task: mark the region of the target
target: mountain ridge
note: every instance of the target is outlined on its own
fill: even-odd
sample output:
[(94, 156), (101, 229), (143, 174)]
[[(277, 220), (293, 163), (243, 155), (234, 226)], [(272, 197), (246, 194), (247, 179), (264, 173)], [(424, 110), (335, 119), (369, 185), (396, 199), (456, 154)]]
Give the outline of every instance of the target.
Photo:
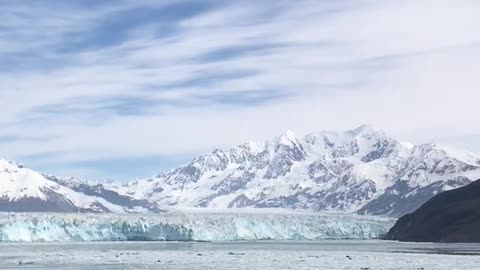
[(110, 183), (94, 183), (72, 179), (62, 179), (45, 175), (46, 179), (80, 194), (101, 199), (118, 206), (124, 211), (159, 212), (164, 207), (252, 208), (283, 208), (319, 211), (334, 211), (365, 214), (399, 216), (412, 211), (439, 192), (463, 186), (480, 177), (480, 158), (465, 151), (454, 151), (435, 144), (412, 145), (395, 140), (382, 131), (366, 125), (342, 132), (326, 131), (297, 136), (290, 130), (277, 137), (262, 143), (249, 142), (227, 149), (216, 149), (206, 154), (195, 157), (189, 163), (161, 173), (147, 179), (132, 181), (126, 184)]

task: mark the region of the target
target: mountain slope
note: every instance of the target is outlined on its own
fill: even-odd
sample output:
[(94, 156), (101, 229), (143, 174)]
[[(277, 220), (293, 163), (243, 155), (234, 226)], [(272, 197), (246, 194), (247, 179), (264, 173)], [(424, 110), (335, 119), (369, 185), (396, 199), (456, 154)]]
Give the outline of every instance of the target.
[(480, 158), (465, 152), (458, 153), (433, 144), (414, 146), (403, 144), (387, 136), (384, 132), (376, 130), (369, 126), (362, 126), (356, 129), (340, 133), (326, 132), (312, 134), (302, 137), (297, 137), (289, 131), (273, 140), (261, 144), (247, 143), (228, 150), (215, 150), (207, 155), (199, 156), (186, 165), (158, 175), (154, 178), (130, 183), (129, 188), (140, 192), (161, 205), (220, 208), (259, 207), (273, 207), (351, 212), (365, 214), (399, 216), (414, 210), (424, 202), (439, 192), (468, 184), (473, 179), (480, 178)]
[(153, 213), (163, 212), (162, 208), (154, 202), (147, 199), (144, 195), (132, 190), (125, 186), (117, 183), (111, 183), (103, 182), (105, 183), (87, 181), (75, 178), (65, 179), (58, 178), (54, 176), (49, 176), (43, 175), (48, 179), (71, 189), (76, 192), (90, 196), (101, 198), (113, 204), (121, 206), (125, 208), (130, 212), (155, 212)]
[(13, 212), (109, 212), (122, 213), (135, 210), (120, 204), (115, 204), (96, 194), (88, 194), (76, 191), (66, 186), (51, 180), (43, 175), (23, 167), (22, 165), (0, 159), (0, 211)]
[(480, 179), (464, 187), (438, 194), (427, 202), (414, 212), (401, 217), (385, 237), (390, 240), (429, 242), (480, 242), (480, 203)]

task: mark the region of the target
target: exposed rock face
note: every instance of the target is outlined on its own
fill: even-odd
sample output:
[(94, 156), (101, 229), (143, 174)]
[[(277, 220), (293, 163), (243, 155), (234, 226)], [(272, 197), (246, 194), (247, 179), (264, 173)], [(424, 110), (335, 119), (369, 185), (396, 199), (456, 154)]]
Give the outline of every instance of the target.
[(480, 179), (464, 187), (440, 193), (429, 200), (417, 210), (400, 218), (387, 235), (385, 239), (416, 242), (480, 242)]

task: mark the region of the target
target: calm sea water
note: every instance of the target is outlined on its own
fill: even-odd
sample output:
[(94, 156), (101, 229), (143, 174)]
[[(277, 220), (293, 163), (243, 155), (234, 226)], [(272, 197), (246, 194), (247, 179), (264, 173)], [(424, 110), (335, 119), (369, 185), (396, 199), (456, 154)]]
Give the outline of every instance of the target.
[(0, 269), (70, 269), (74, 270), (103, 269), (245, 269), (251, 270), (260, 269), (357, 269), (409, 269), (446, 269), (480, 269), (480, 244), (433, 244), (403, 243), (379, 241), (260, 241), (254, 242), (179, 243), (175, 242), (93, 242), (71, 243), (0, 243)]

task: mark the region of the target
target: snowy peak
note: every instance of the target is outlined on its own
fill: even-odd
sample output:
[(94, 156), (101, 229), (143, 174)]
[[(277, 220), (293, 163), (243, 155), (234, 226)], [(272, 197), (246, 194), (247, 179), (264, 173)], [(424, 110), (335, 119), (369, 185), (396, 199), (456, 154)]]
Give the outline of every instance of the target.
[(293, 147), (298, 144), (298, 141), (295, 135), (291, 130), (287, 130), (280, 136), (275, 139), (274, 142), (277, 145), (283, 145), (289, 147)]
[(368, 124), (364, 124), (354, 129), (347, 131), (347, 132), (351, 133), (354, 137), (367, 135), (368, 136), (374, 134), (381, 134), (385, 136), (385, 134), (383, 131), (376, 129), (371, 125)]
[[(357, 128), (341, 132), (320, 132), (298, 137), (291, 131), (287, 131), (270, 141), (260, 144), (246, 143), (228, 150), (216, 150), (209, 154), (195, 158), (192, 162), (187, 165), (136, 184), (152, 199), (161, 205), (222, 208), (229, 207), (274, 207), (337, 211), (399, 215), (413, 210), (426, 198), (440, 189), (449, 186), (462, 185), (480, 176), (480, 158), (462, 152), (453, 154), (437, 146), (427, 145), (413, 146), (399, 142), (369, 125), (364, 125)], [(404, 200), (408, 197), (420, 196), (418, 201), (404, 207), (393, 202)], [(158, 192), (148, 192), (156, 188)]]
[(292, 154), (290, 157), (291, 158), (298, 161), (303, 159), (305, 155), (304, 145), (303, 144), (303, 140), (299, 139), (294, 135), (292, 131), (286, 131), (286, 132), (274, 140), (274, 147), (273, 151), (276, 153), (289, 152)]
[(230, 162), (233, 163), (238, 164), (247, 163), (251, 163), (256, 156), (257, 156), (264, 150), (263, 147), (256, 143), (252, 142), (247, 142), (249, 143), (242, 144), (237, 147), (233, 148), (229, 150), (229, 154)]
[(418, 146), (424, 154), (429, 154), (435, 156), (435, 154), (438, 158), (445, 157), (449, 157), (458, 161), (469, 165), (476, 166), (480, 165), (480, 158), (474, 154), (470, 152), (456, 149), (440, 145), (435, 142)]
[(23, 168), (23, 165), (20, 164), (12, 161), (8, 161), (4, 159), (0, 159), (0, 171), (8, 170), (9, 169), (14, 169)]
[(15, 201), (30, 197), (36, 197), (42, 199), (46, 198), (45, 192), (49, 189), (54, 189), (58, 187), (54, 184), (47, 181), (39, 174), (33, 171), (23, 168), (23, 166), (16, 163), (4, 160), (0, 160), (0, 181), (2, 184), (0, 190), (1, 190), (0, 197), (11, 201)]
[(63, 180), (52, 176), (43, 175), (13, 162), (9, 162), (4, 160), (0, 160), (0, 211), (15, 212), (113, 212), (118, 213), (142, 211), (141, 208), (134, 209), (128, 205), (123, 204), (106, 199), (107, 193), (103, 194), (97, 194), (88, 191), (93, 188), (100, 190), (105, 190), (104, 184), (92, 185), (87, 182), (78, 181), (74, 179)]
[(372, 161), (376, 159), (387, 157), (391, 155), (405, 150), (407, 148), (397, 141), (387, 136), (383, 131), (377, 130), (368, 125), (364, 125), (355, 129), (344, 132), (327, 132), (315, 133), (305, 136), (305, 140), (314, 150), (312, 151), (320, 152), (327, 157), (334, 159), (338, 158), (355, 156), (366, 162)]

